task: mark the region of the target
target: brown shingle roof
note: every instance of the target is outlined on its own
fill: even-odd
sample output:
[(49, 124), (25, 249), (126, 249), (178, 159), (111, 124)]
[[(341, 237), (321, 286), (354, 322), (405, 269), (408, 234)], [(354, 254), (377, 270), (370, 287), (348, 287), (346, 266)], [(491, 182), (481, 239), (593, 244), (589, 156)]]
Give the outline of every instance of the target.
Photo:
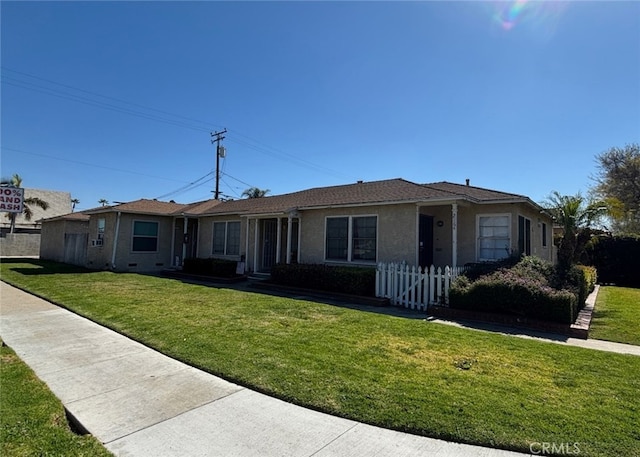
[(448, 192), (424, 186), (401, 179), (393, 179), (384, 181), (362, 182), (346, 185), (316, 188), (301, 191), (288, 194), (258, 198), (228, 201), (212, 207), (196, 207), (186, 213), (193, 215), (224, 214), (230, 213), (239, 214), (261, 214), (280, 213), (292, 209), (305, 209), (332, 206), (342, 206), (366, 204), (382, 204), (404, 202), (447, 199), (455, 196)]
[(89, 215), (82, 212), (73, 212), (75, 213), (70, 213), (62, 215), (49, 218), (42, 219), (37, 222), (48, 221), (66, 220), (73, 221), (89, 221)]
[(84, 211), (85, 214), (96, 214), (104, 212), (118, 211), (131, 213), (176, 216), (184, 214), (195, 217), (209, 215), (236, 214), (240, 215), (259, 214), (279, 214), (295, 209), (306, 209), (330, 207), (421, 202), (451, 202), (459, 200), (465, 200), (479, 203), (519, 201), (535, 204), (524, 196), (471, 186), (446, 182), (419, 184), (398, 178), (394, 179), (314, 188), (287, 194), (257, 198), (226, 201), (209, 200), (188, 204), (143, 199), (127, 203)]
[(442, 181), (444, 182), (440, 182), (424, 184), (424, 186), (461, 196), (463, 196), (476, 201), (493, 201), (516, 200), (529, 200), (525, 196), (493, 190), (467, 185), (453, 183)]
[(141, 199), (135, 201), (114, 205), (102, 207), (84, 211), (87, 214), (96, 214), (106, 212), (121, 212), (141, 214), (166, 215), (171, 215), (175, 213), (180, 213), (183, 209), (188, 207), (189, 205), (172, 202), (166, 202), (155, 200)]

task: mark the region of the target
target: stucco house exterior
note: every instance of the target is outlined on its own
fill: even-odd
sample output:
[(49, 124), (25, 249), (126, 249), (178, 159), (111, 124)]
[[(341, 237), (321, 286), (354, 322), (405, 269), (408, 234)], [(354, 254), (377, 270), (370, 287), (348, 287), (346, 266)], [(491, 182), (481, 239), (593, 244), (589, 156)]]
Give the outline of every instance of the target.
[(495, 260), (520, 252), (554, 261), (555, 255), (552, 239), (552, 219), (541, 207), (525, 196), (449, 182), (419, 184), (401, 179), (385, 180), (309, 189), (287, 194), (258, 198), (227, 201), (211, 200), (189, 204), (143, 200), (84, 211), (89, 218), (86, 267), (124, 271), (154, 271), (181, 266), (186, 257), (219, 258), (244, 262), (248, 272), (267, 272), (276, 263), (316, 263), (361, 266), (374, 266), (379, 262), (405, 262), (410, 265), (461, 266), (470, 263)]

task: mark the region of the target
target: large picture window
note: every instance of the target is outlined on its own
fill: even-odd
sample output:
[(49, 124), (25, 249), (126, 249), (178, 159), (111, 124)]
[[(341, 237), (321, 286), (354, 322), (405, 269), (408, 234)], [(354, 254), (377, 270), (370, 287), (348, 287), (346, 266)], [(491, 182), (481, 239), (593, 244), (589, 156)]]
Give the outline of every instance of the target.
[(132, 251), (137, 252), (156, 252), (158, 247), (158, 228), (159, 224), (157, 222), (139, 221), (134, 221), (133, 228), (133, 232)]
[(482, 215), (478, 216), (478, 261), (489, 261), (502, 259), (510, 256), (510, 216), (507, 214), (501, 215)]
[(376, 262), (377, 240), (377, 216), (352, 216), (350, 217), (331, 217), (326, 219), (326, 260)]
[(214, 222), (213, 227), (213, 255), (240, 255), (240, 222), (236, 221), (231, 221), (229, 222)]

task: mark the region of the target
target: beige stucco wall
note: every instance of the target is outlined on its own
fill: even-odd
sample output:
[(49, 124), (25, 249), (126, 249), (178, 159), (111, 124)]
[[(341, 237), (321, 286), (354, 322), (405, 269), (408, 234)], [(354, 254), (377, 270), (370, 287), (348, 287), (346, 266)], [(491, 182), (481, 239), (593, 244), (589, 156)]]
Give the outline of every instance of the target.
[[(139, 215), (121, 213), (117, 239), (115, 261), (112, 266), (112, 258), (114, 246), (114, 236), (117, 226), (117, 213), (105, 213), (91, 215), (89, 227), (89, 242), (97, 237), (98, 219), (105, 218), (105, 233), (102, 246), (89, 246), (87, 254), (88, 267), (98, 269), (113, 269), (117, 271), (148, 272), (159, 271), (170, 267), (172, 263), (172, 252), (171, 248), (174, 229), (174, 217)], [(143, 221), (158, 222), (158, 241), (157, 252), (132, 252), (133, 230), (133, 221)]]
[(57, 221), (48, 221), (42, 224), (40, 248), (39, 255), (41, 259), (51, 260), (61, 262), (65, 262), (65, 248), (64, 244), (65, 240), (65, 234), (78, 234), (87, 233), (89, 229), (89, 222), (82, 221), (55, 220)]
[[(218, 216), (216, 217), (204, 217), (199, 220), (198, 231), (198, 257), (203, 258), (207, 258), (214, 257), (236, 261), (240, 260), (240, 256), (246, 253), (246, 247), (247, 219), (236, 216)], [(241, 222), (240, 243), (240, 255), (213, 255), (213, 226), (214, 222)], [(251, 222), (251, 230), (253, 230), (254, 224), (253, 219)], [(253, 243), (253, 232), (251, 232), (251, 237), (250, 242)]]
[[(467, 263), (478, 261), (477, 230), (479, 215), (498, 214), (508, 214), (511, 221), (510, 250), (514, 253), (518, 251), (518, 216), (523, 216), (531, 220), (531, 254), (553, 262), (554, 255), (551, 231), (552, 227), (552, 220), (530, 205), (519, 203), (509, 203), (494, 205), (458, 205), (458, 265), (461, 266)], [(547, 247), (542, 247), (542, 223), (546, 223), (547, 237)], [(450, 233), (450, 215), (449, 220), (445, 220), (445, 227), (449, 226), (448, 232)], [(451, 251), (446, 252), (445, 258), (451, 259)]]
[[(387, 262), (406, 262), (412, 265), (416, 260), (416, 242), (417, 216), (415, 204), (404, 204), (402, 205), (383, 205), (371, 207), (338, 208), (308, 211), (301, 212), (301, 233), (302, 245), (300, 254), (302, 263), (325, 263), (325, 234), (326, 218), (332, 216), (377, 216), (378, 229), (377, 234), (377, 260)], [(372, 263), (360, 262), (344, 262), (355, 265), (372, 265)], [(342, 263), (333, 261), (330, 263)]]
[[(377, 216), (377, 262), (405, 262), (411, 266), (418, 263), (417, 234), (419, 213), (433, 217), (433, 255), (434, 265), (443, 267), (452, 264), (452, 205), (447, 203), (433, 206), (418, 206), (411, 204), (342, 208), (333, 208), (299, 211), (301, 246), (300, 263), (343, 263), (325, 260), (325, 236), (326, 218), (332, 216)], [(510, 249), (515, 252), (518, 248), (518, 216), (523, 215), (531, 220), (531, 254), (553, 261), (554, 255), (551, 232), (552, 226), (551, 220), (531, 205), (520, 203), (493, 205), (482, 205), (467, 203), (458, 203), (457, 238), (458, 266), (477, 261), (477, 234), (478, 214), (508, 214), (511, 219), (511, 230)], [(245, 255), (249, 272), (261, 267), (261, 251), (255, 257), (255, 226), (261, 219), (233, 216), (201, 217), (198, 229), (198, 257), (205, 258), (212, 257), (213, 222), (241, 221), (240, 255)], [(285, 261), (284, 251), (286, 247), (287, 225), (287, 216), (283, 214), (280, 218), (281, 234), (281, 262)], [(543, 247), (541, 233), (543, 221), (547, 224), (547, 247)], [(374, 265), (366, 262), (343, 262), (350, 265)], [(232, 260), (240, 260), (240, 256), (215, 256)], [(258, 240), (259, 250), (261, 242), (261, 233)], [(291, 246), (294, 251), (298, 246)]]

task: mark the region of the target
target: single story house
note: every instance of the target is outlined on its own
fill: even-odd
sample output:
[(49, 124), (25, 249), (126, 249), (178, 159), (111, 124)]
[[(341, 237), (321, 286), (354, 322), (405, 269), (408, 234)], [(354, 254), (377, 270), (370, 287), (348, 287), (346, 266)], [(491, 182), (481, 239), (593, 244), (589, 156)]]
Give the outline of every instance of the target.
[(84, 211), (89, 217), (86, 267), (101, 269), (105, 268), (121, 271), (150, 271), (182, 266), (183, 259), (192, 257), (207, 258), (211, 257), (245, 262), (246, 271), (267, 273), (275, 263), (320, 263), (336, 265), (373, 266), (380, 262), (405, 262), (411, 265), (461, 266), (468, 263), (498, 260), (517, 252), (554, 261), (555, 255), (552, 239), (553, 220), (540, 206), (525, 196), (449, 182), (420, 184), (401, 179), (385, 180), (309, 189), (287, 194), (258, 198), (226, 201), (210, 200), (189, 204), (143, 200)]

